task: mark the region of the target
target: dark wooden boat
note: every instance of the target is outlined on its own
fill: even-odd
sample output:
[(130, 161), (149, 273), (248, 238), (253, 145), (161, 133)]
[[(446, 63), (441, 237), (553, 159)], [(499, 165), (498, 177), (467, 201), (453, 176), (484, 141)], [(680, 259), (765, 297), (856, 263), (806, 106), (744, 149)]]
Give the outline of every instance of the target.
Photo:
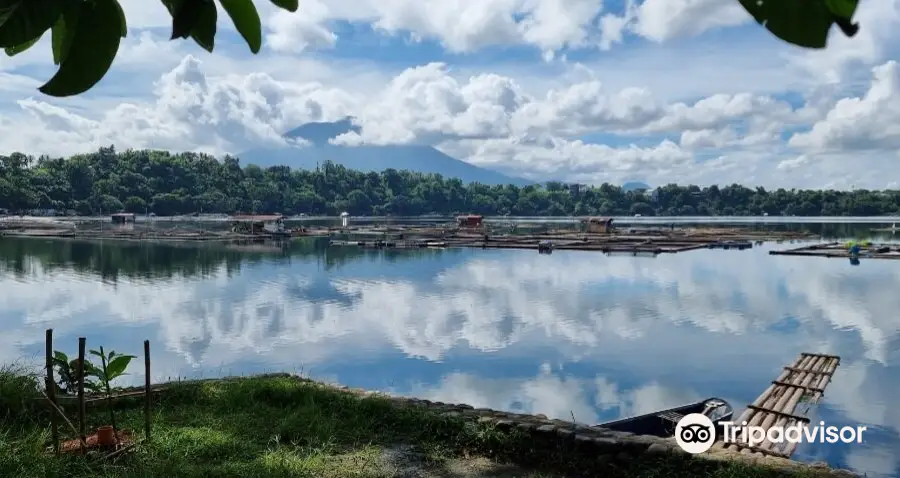
[(596, 427), (618, 431), (629, 432), (639, 435), (650, 435), (662, 437), (669, 437), (674, 436), (676, 427), (679, 420), (686, 415), (694, 413), (700, 413), (705, 415), (721, 430), (721, 423), (732, 419), (734, 410), (729, 403), (724, 400), (713, 397), (702, 401), (652, 413), (595, 425)]

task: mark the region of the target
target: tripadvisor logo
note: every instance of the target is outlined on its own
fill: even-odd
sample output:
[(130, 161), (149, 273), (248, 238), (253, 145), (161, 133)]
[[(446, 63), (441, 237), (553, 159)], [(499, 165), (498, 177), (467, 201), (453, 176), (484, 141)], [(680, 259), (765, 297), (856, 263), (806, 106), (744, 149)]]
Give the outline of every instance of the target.
[(702, 414), (697, 413), (693, 413), (684, 416), (676, 425), (675, 438), (678, 445), (685, 451), (692, 454), (704, 453), (710, 449), (715, 441), (716, 429), (711, 419)]
[[(774, 444), (787, 442), (792, 443), (863, 443), (863, 432), (867, 430), (866, 426), (846, 427), (827, 426), (822, 422), (815, 426), (805, 426), (771, 427), (767, 429), (759, 426), (748, 426), (745, 421), (740, 425), (730, 422), (721, 422), (723, 429), (723, 442), (743, 444), (753, 447), (767, 441)], [(676, 425), (675, 438), (678, 445), (685, 451), (692, 454), (704, 453), (710, 449), (716, 440), (716, 427), (708, 416), (697, 413), (685, 415)]]

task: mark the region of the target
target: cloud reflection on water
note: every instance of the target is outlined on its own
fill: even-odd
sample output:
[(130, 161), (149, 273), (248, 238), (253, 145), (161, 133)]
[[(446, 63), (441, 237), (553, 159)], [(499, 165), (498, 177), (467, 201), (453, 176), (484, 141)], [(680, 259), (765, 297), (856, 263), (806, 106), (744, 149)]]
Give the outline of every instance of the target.
[(54, 327), (58, 340), (73, 343), (79, 333), (120, 351), (137, 346), (144, 337), (154, 343), (156, 378), (187, 374), (223, 374), (269, 370), (311, 369), (347, 384), (388, 389), (401, 393), (504, 409), (517, 409), (580, 421), (603, 421), (719, 394), (739, 407), (752, 400), (801, 350), (840, 354), (843, 359), (819, 414), (830, 422), (874, 424), (885, 428), (870, 446), (836, 451), (810, 447), (800, 452), (866, 471), (896, 475), (900, 464), (884, 451), (899, 446), (900, 414), (889, 400), (900, 393), (900, 321), (894, 314), (900, 307), (900, 270), (889, 262), (866, 261), (855, 269), (841, 261), (770, 256), (758, 251), (701, 251), (657, 258), (607, 257), (594, 253), (558, 252), (548, 256), (516, 251), (463, 251), (386, 264), (371, 256), (333, 268), (309, 258), (244, 264), (239, 274), (222, 264), (203, 278), (179, 277), (151, 282), (120, 277), (114, 286), (66, 269), (49, 270), (43, 262), (30, 258), (25, 278), (0, 273), (0, 325), (8, 332), (0, 337), (0, 360), (40, 353), (44, 327)]

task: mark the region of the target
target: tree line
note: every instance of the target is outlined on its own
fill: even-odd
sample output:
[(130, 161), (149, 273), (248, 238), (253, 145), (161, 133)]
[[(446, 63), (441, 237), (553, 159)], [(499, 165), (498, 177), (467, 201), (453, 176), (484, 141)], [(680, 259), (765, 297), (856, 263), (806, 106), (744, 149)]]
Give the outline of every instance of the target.
[(165, 216), (198, 213), (263, 213), (335, 215), (345, 211), (353, 215), (393, 215), (404, 216), (470, 213), (489, 215), (550, 216), (592, 215), (737, 216), (753, 215), (818, 216), (871, 216), (900, 214), (900, 190), (859, 190), (851, 191), (748, 188), (737, 184), (705, 187), (670, 184), (648, 191), (627, 191), (613, 184), (590, 186), (552, 182), (530, 186), (467, 184), (456, 178), (391, 169), (380, 172), (361, 172), (327, 161), (315, 170), (292, 169), (286, 165), (263, 168), (253, 165), (242, 166), (238, 158), (226, 155), (221, 161), (207, 154), (140, 150), (116, 151), (114, 147), (105, 147), (94, 153), (76, 155), (68, 158), (34, 157), (19, 153), (0, 157), (0, 207), (11, 213), (23, 213), (37, 209), (88, 215), (117, 212), (152, 213)]

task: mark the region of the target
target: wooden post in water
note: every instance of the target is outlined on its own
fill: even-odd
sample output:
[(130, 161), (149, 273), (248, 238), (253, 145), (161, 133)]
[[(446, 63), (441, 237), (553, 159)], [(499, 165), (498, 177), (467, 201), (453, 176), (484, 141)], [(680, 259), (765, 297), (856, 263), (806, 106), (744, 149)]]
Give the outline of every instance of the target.
[(144, 406), (145, 432), (145, 440), (149, 441), (151, 437), (151, 374), (150, 344), (149, 340), (144, 340), (145, 373), (145, 402)]
[(82, 445), (82, 453), (86, 454), (86, 434), (85, 411), (84, 385), (85, 379), (85, 372), (86, 338), (80, 336), (79, 342), (78, 381), (78, 389), (77, 391), (78, 405), (79, 431)]
[[(47, 329), (45, 342), (46, 348), (45, 356), (46, 362), (46, 376), (45, 385), (48, 399), (51, 403), (51, 408), (56, 408), (56, 386), (54, 377), (53, 362), (53, 329)], [(54, 453), (58, 455), (60, 451), (58, 422), (55, 410), (51, 411), (51, 430)]]

